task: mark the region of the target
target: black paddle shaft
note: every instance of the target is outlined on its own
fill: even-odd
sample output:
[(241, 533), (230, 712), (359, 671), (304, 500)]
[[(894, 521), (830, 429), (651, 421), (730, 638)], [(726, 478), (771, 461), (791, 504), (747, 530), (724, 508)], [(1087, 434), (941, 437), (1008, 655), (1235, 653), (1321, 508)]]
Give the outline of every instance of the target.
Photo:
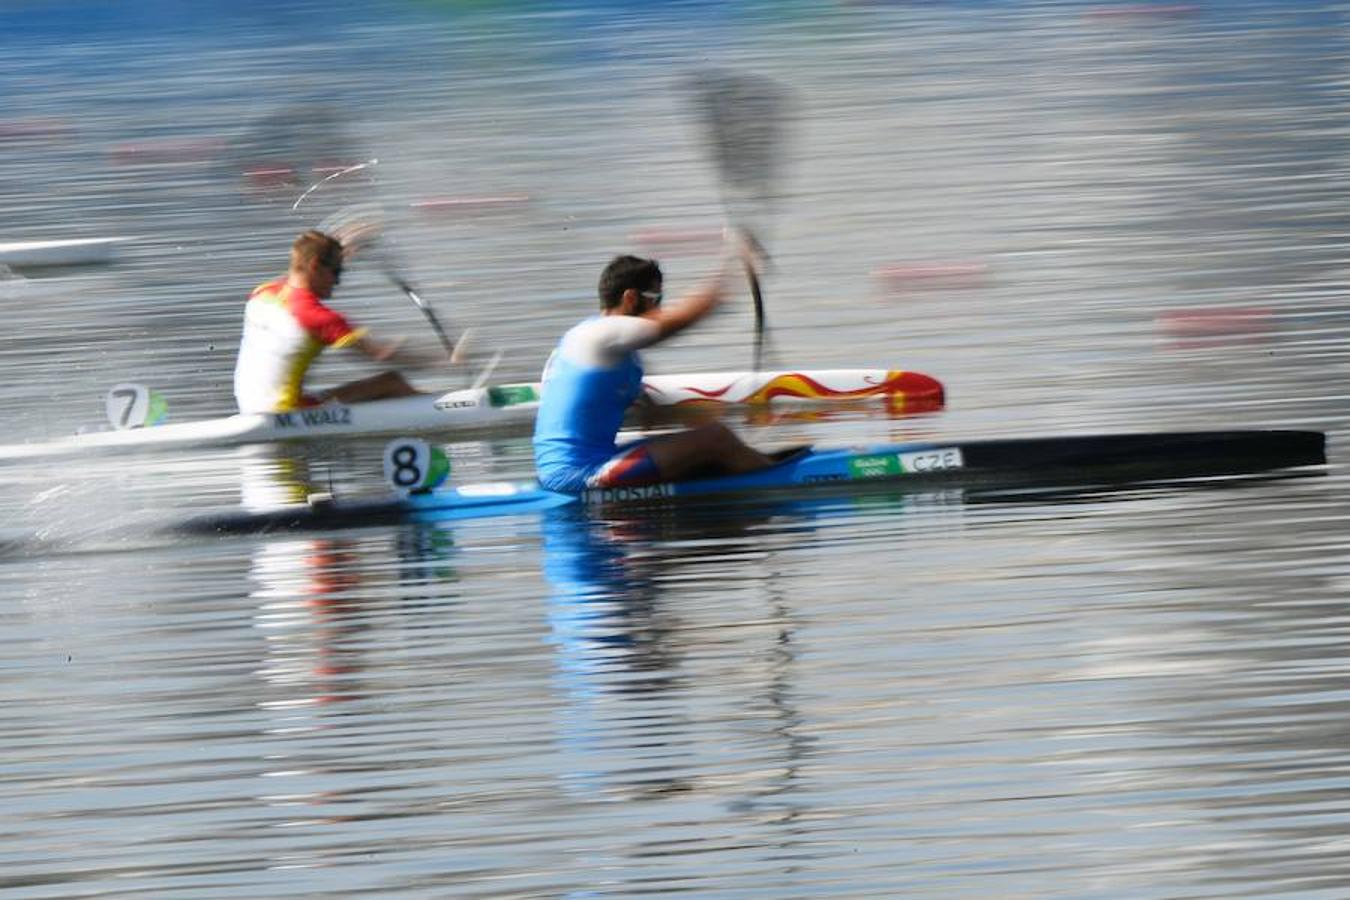
[(449, 356), (454, 356), (454, 345), (434, 312), (407, 280), (397, 275), (391, 269), (386, 269), (386, 275), (392, 283), (404, 293), (425, 316)]

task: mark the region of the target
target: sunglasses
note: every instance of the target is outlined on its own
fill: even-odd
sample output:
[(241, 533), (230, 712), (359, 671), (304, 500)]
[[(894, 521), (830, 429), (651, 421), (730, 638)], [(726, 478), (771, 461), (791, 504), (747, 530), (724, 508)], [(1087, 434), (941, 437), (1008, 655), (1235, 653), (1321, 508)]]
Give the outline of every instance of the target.
[(663, 299), (663, 290), (651, 291), (639, 291), (639, 295), (644, 299), (656, 306), (660, 305)]

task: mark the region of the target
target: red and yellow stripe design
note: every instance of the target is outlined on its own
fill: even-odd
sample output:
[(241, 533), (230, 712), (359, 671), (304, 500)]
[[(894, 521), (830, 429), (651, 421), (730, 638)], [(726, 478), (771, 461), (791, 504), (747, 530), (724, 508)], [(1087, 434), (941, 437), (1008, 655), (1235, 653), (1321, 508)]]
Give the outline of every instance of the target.
[(678, 405), (736, 402), (752, 405), (766, 405), (777, 399), (833, 403), (862, 401), (881, 398), (886, 400), (888, 409), (893, 412), (917, 412), (941, 409), (945, 404), (944, 389), (939, 381), (923, 373), (891, 370), (881, 378), (866, 378), (864, 386), (850, 389), (833, 388), (805, 374), (787, 373), (776, 375), (752, 393), (742, 398), (727, 398), (727, 394), (735, 385), (731, 383), (717, 389), (702, 389), (691, 386), (683, 388), (697, 397), (681, 401)]

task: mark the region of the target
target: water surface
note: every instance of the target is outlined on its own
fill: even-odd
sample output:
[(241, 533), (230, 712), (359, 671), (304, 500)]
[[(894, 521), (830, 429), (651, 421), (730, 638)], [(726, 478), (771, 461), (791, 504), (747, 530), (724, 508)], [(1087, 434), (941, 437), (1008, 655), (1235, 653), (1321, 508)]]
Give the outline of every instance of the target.
[[(14, 31), (42, 52), (0, 54), (10, 127), (0, 129), (0, 185), (9, 201), (4, 240), (132, 234), (118, 265), (0, 282), (9, 338), (0, 344), (0, 390), (9, 441), (41, 440), (98, 425), (107, 386), (141, 380), (167, 395), (174, 421), (226, 414), (242, 297), (281, 266), (293, 233), (345, 201), (381, 202), (409, 273), (455, 328), (476, 328), (480, 365), (502, 348), (496, 380), (532, 378), (560, 330), (589, 309), (598, 268), (645, 232), (713, 229), (722, 219), (717, 186), (676, 85), (693, 65), (729, 64), (777, 76), (799, 91), (803, 109), (770, 236), (769, 319), (777, 358), (791, 365), (911, 367), (946, 382), (950, 407), (937, 415), (736, 421), (762, 445), (1201, 428), (1294, 427), (1328, 431), (1333, 466), (1321, 477), (1061, 494), (895, 493), (622, 516), (542, 515), (313, 534), (202, 538), (165, 529), (193, 514), (323, 490), (378, 492), (382, 441), (25, 461), (0, 467), (0, 718), (7, 741), (0, 778), (6, 810), (0, 884), (16, 896), (970, 896), (1343, 896), (1346, 771), (1346, 404), (1346, 4), (941, 3), (522, 7), (510, 14), (441, 3), (325, 8), (324, 27), (307, 32), (312, 7), (160, 14), (161, 30), (109, 16), (76, 33), (47, 12)], [(750, 305), (740, 296), (712, 321), (647, 357), (657, 372), (748, 367)], [(430, 342), (417, 312), (371, 270), (355, 268), (334, 303), (377, 331)], [(528, 439), (511, 435), (449, 445), (458, 480), (530, 476)], [(379, 175), (337, 187), (307, 216), (289, 210), (315, 166), (373, 158)], [(658, 251), (676, 293), (715, 262), (674, 245)], [(529, 200), (435, 214), (432, 199), (524, 195)], [(298, 184), (274, 185), (244, 172), (294, 166)], [(419, 373), (426, 386), (466, 384), (472, 373)], [(368, 371), (334, 359), (320, 380)]]

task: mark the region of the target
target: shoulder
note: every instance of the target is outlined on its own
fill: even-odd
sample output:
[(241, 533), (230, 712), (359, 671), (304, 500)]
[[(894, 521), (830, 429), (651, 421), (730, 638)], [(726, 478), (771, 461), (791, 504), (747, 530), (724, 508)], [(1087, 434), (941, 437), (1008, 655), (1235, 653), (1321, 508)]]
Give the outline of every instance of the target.
[(270, 280), (259, 285), (253, 289), (249, 296), (249, 299), (260, 298), (277, 298), (282, 294), (285, 286), (285, 277)]
[(612, 315), (591, 317), (575, 326), (563, 337), (564, 350), (587, 348), (617, 352), (628, 352), (648, 345), (661, 336), (658, 324), (649, 319), (635, 316)]
[(283, 289), (288, 306), (298, 315), (304, 317), (319, 317), (323, 318), (340, 315), (325, 303), (318, 295), (307, 289), (284, 285)]
[(286, 287), (286, 302), (288, 310), (303, 327), (325, 344), (336, 344), (345, 339), (349, 342), (354, 341), (353, 335), (359, 338), (358, 330), (346, 317), (324, 304), (321, 298), (311, 291), (302, 288)]

